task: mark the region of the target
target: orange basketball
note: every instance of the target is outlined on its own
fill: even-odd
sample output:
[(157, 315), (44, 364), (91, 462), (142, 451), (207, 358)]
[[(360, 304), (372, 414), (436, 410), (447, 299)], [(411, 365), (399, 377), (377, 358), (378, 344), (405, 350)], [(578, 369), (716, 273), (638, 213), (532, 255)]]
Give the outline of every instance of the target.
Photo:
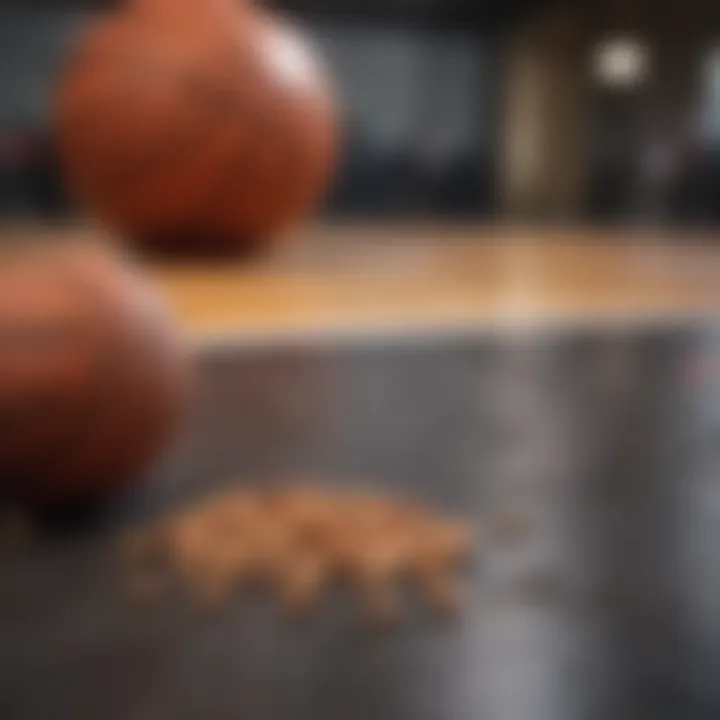
[(89, 28), (69, 62), (57, 96), (57, 125), (60, 148), (69, 184), (89, 210), (151, 251), (209, 254), (237, 252), (261, 246), (282, 229), (305, 216), (318, 201), (331, 178), (336, 146), (336, 127), (328, 84), (311, 49), (291, 26), (265, 12), (231, 0), (135, 0), (134, 4)]
[(135, 481), (171, 437), (183, 412), (188, 384), (188, 366), (179, 336), (155, 294), (121, 259), (105, 251), (78, 246), (73, 248), (14, 252), (0, 261), (0, 487), (3, 493), (31, 501), (48, 502), (94, 501)]

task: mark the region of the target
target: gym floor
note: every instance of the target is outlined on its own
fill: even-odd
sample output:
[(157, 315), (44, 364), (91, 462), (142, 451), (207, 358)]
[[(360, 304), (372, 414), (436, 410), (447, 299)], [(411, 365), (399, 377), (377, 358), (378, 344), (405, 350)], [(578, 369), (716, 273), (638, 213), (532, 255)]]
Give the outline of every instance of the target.
[[(0, 593), (0, 716), (5, 720), (172, 718), (207, 720), (250, 718), (337, 720), (498, 720), (534, 718), (553, 720), (703, 720), (720, 716), (717, 670), (720, 665), (720, 577), (714, 551), (720, 544), (717, 437), (720, 433), (718, 254), (707, 237), (682, 247), (649, 235), (397, 228), (314, 231), (270, 258), (233, 266), (155, 266), (151, 269), (197, 344), (200, 369), (196, 404), (186, 431), (147, 484), (88, 527), (42, 543), (5, 563)], [(307, 626), (289, 628), (266, 603), (249, 600), (209, 618), (173, 595), (156, 606), (132, 607), (119, 589), (115, 539), (122, 530), (226, 484), (255, 486), (308, 479), (333, 486), (348, 484), (423, 500), (483, 531), (496, 517), (519, 516), (526, 529), (517, 539), (485, 541), (467, 571), (463, 607), (454, 622), (438, 624), (411, 602), (398, 627), (379, 637), (357, 622), (357, 610), (343, 593), (328, 598)]]
[(250, 264), (156, 266), (153, 271), (170, 302), (189, 331), (201, 337), (291, 335), (333, 332), (402, 331), (460, 328), (471, 330), (520, 322), (559, 324), (629, 320), (655, 322), (670, 318), (704, 316), (720, 304), (720, 288), (716, 280), (720, 266), (720, 247), (714, 249), (712, 237), (696, 235), (677, 244), (671, 236), (646, 233), (506, 229), (399, 227), (313, 229), (269, 257)]

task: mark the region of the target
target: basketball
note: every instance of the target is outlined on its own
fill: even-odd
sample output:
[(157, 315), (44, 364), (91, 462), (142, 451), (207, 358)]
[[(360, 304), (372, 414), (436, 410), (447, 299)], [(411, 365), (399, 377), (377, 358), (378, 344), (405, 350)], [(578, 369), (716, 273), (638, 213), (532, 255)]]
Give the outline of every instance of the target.
[(258, 250), (311, 212), (330, 181), (336, 152), (336, 123), (330, 89), (320, 63), (297, 29), (268, 13), (232, 0), (137, 0), (134, 4), (87, 28), (62, 75), (56, 99), (56, 125), (62, 163), (70, 191), (94, 214), (149, 252), (166, 254), (219, 255)]
[(95, 502), (135, 482), (174, 434), (186, 402), (189, 374), (181, 339), (158, 298), (124, 261), (109, 251), (77, 245), (66, 249), (10, 250), (0, 261), (0, 490), (10, 498), (39, 503)]

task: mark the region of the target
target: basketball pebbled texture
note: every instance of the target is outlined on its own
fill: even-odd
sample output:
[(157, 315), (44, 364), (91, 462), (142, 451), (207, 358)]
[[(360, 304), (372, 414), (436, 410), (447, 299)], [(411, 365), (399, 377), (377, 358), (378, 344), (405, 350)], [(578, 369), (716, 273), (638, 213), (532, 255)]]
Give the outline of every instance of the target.
[(4, 495), (41, 504), (95, 502), (137, 481), (175, 432), (186, 406), (190, 379), (188, 359), (181, 338), (154, 292), (120, 257), (99, 248), (78, 246), (66, 249), (17, 251), (0, 260), (0, 489)]
[(269, 242), (271, 237), (307, 214), (319, 200), (331, 177), (338, 141), (330, 88), (311, 50), (291, 26), (264, 12), (230, 0), (182, 0), (174, 4), (164, 0), (136, 0), (135, 4), (87, 28), (62, 77), (57, 93), (56, 122), (60, 150), (69, 186), (88, 209), (149, 251), (207, 254), (241, 252)]

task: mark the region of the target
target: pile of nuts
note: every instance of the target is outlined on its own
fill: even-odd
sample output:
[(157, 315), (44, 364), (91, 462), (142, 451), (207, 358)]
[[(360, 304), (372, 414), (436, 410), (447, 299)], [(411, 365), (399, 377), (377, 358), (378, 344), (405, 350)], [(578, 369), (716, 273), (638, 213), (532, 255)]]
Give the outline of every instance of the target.
[(292, 488), (262, 491), (242, 489), (225, 491), (170, 517), (156, 521), (124, 537), (123, 548), (131, 590), (137, 598), (148, 597), (165, 588), (169, 580), (178, 580), (204, 608), (223, 608), (238, 592), (259, 587), (269, 590), (292, 616), (307, 613), (318, 603), (326, 589), (343, 582), (359, 592), (370, 619), (382, 622), (395, 620), (400, 614), (399, 587), (405, 581), (418, 586), (433, 607), (442, 612), (452, 612), (458, 605), (457, 569), (470, 553), (471, 537), (465, 525), (439, 519), (427, 507), (414, 503), (396, 501), (371, 494)]

